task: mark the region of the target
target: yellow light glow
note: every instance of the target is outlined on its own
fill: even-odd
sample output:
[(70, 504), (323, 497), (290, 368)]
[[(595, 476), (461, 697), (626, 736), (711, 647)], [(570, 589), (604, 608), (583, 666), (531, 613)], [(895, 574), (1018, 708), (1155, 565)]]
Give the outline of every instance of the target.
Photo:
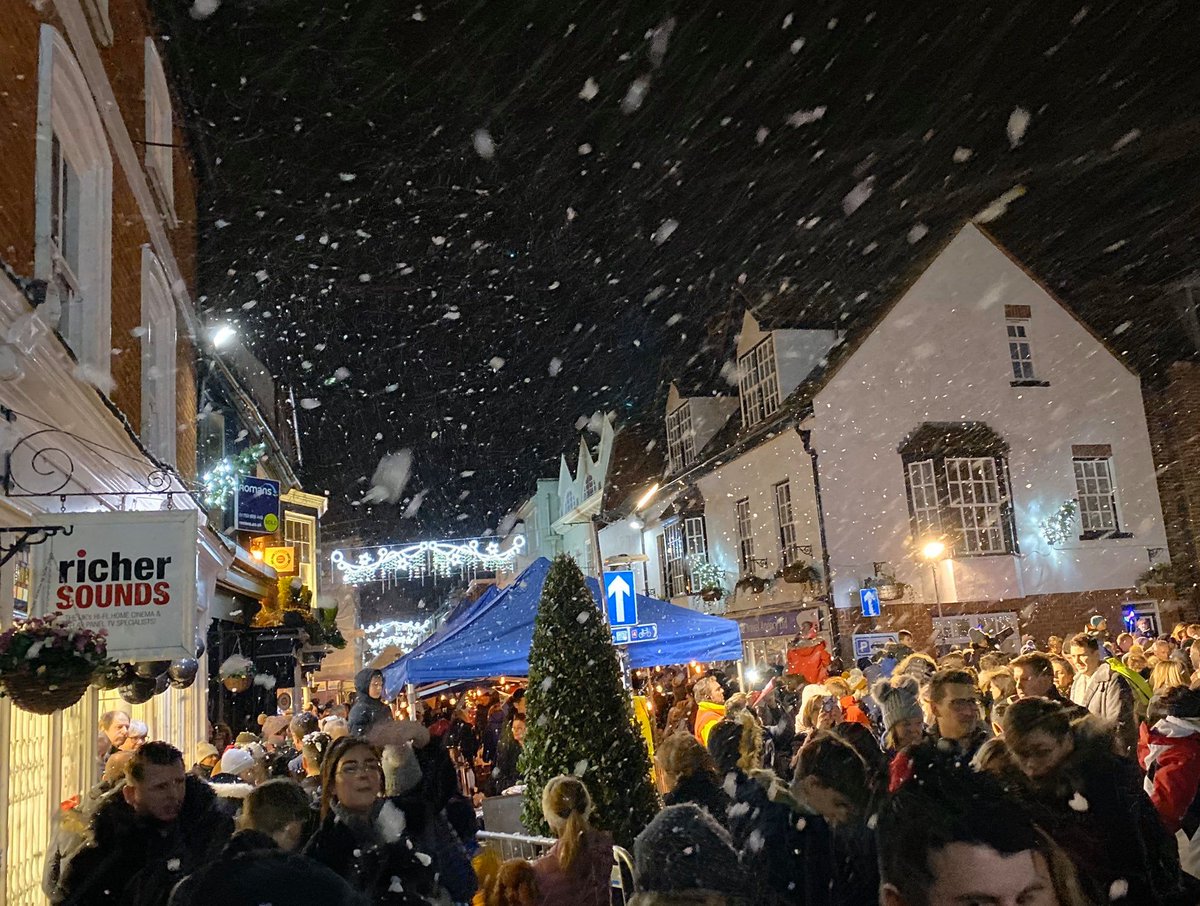
[(922, 551), (922, 556), (928, 560), (935, 560), (941, 557), (945, 551), (945, 544), (938, 540), (932, 540), (924, 544)]
[(656, 482), (637, 502), (635, 510), (640, 510), (644, 507), (649, 504), (659, 489), (660, 485)]

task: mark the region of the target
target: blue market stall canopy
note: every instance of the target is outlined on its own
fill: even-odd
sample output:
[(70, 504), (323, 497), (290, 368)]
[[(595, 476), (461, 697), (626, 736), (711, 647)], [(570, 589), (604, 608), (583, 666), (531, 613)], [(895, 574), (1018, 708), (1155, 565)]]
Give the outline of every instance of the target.
[[(513, 584), (495, 594), (482, 597), (407, 655), (383, 669), (387, 696), (398, 695), (409, 682), (415, 685), (455, 680), (482, 679), (498, 676), (526, 676), (535, 619), (550, 562), (540, 557), (516, 578)], [(724, 661), (742, 658), (741, 633), (736, 622), (639, 595), (637, 601), (640, 624), (657, 624), (657, 639), (627, 645), (631, 668), (646, 668), (697, 661)], [(599, 587), (595, 579), (586, 579), (594, 599), (599, 600)]]

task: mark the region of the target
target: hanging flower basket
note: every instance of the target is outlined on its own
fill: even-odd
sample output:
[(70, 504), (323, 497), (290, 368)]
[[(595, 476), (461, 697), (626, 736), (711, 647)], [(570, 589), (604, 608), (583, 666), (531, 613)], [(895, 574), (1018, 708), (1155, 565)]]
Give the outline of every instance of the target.
[(70, 707), (81, 699), (97, 672), (115, 668), (115, 664), (107, 658), (105, 632), (96, 632), (68, 624), (55, 613), (48, 617), (20, 620), (0, 635), (0, 694), (10, 697), (16, 706), (31, 713), (48, 714)]
[(251, 678), (247, 676), (229, 676), (222, 679), (223, 686), (232, 693), (239, 694), (248, 690), (252, 684)]
[(22, 710), (35, 714), (46, 715), (70, 708), (82, 698), (91, 682), (91, 674), (62, 681), (52, 686), (47, 684), (45, 680), (35, 675), (26, 675), (10, 675), (4, 679), (4, 694), (11, 699), (14, 705)]
[(807, 563), (795, 562), (783, 567), (779, 572), (780, 577), (786, 582), (792, 584), (803, 584), (817, 581), (819, 577), (816, 569)]
[(700, 595), (703, 601), (708, 602), (719, 601), (724, 595), (724, 590), (719, 587), (707, 587), (702, 589)]
[(755, 594), (759, 594), (763, 592), (767, 585), (767, 579), (754, 575), (740, 579), (735, 586), (740, 589), (746, 589)]

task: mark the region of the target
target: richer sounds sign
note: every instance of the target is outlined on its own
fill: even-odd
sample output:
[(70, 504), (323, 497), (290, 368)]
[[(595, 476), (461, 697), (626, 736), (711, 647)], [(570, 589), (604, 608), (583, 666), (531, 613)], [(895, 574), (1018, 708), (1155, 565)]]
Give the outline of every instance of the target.
[(33, 549), (34, 563), (31, 611), (41, 617), (53, 612), (93, 630), (107, 629), (109, 656), (124, 661), (167, 660), (194, 655), (197, 578), (197, 512), (192, 510), (161, 512), (57, 514), (43, 515), (41, 522), (73, 525), (72, 535), (55, 537)]

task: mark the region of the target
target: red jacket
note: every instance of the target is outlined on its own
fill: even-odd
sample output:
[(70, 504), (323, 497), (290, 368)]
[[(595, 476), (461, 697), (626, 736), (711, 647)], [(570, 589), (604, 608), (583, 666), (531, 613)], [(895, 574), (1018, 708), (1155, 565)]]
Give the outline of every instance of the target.
[(814, 644), (804, 647), (791, 648), (786, 652), (787, 674), (803, 676), (808, 683), (822, 683), (828, 676), (828, 669), (832, 660), (823, 638)]
[(1200, 722), (1174, 717), (1167, 717), (1157, 722), (1152, 730), (1143, 722), (1140, 728), (1138, 747), (1138, 759), (1146, 773), (1145, 788), (1168, 831), (1174, 833), (1180, 829), (1185, 816), (1194, 803), (1200, 790)]

